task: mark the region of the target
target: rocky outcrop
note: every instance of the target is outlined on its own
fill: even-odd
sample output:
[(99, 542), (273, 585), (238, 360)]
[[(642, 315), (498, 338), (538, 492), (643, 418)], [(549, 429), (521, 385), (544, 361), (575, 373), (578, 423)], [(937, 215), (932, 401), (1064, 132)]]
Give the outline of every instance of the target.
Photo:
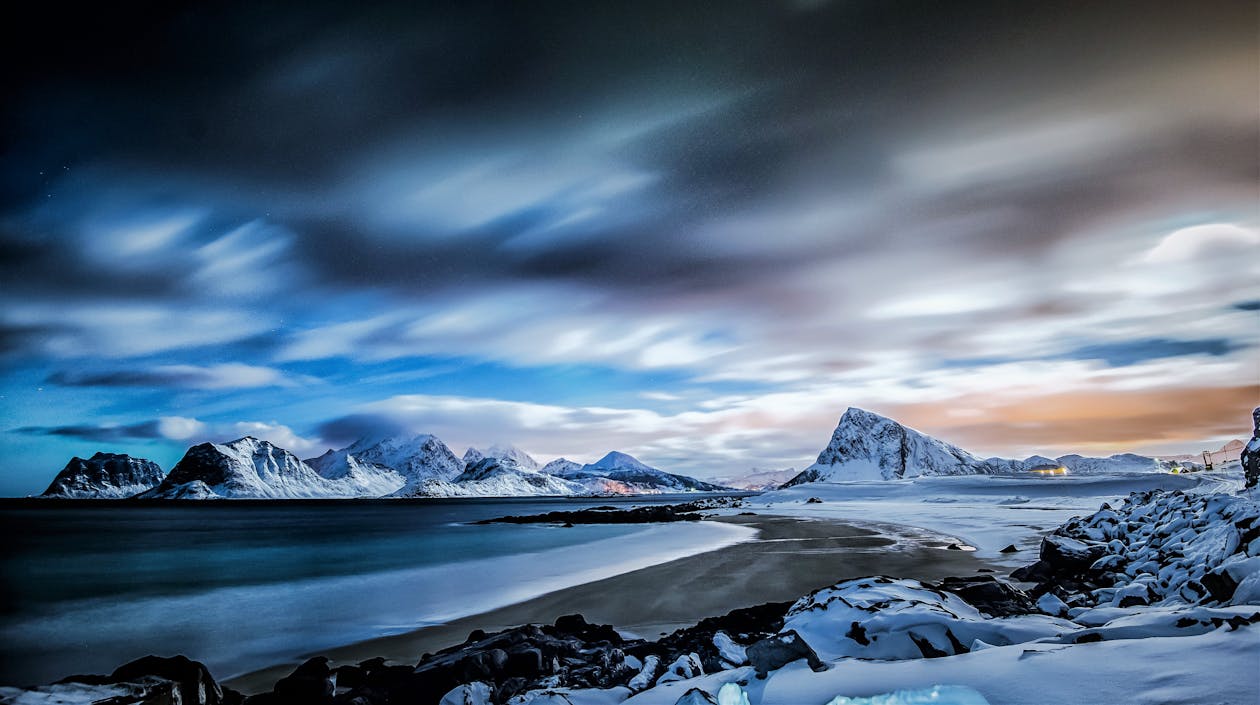
[(41, 496), (47, 497), (83, 499), (114, 499), (130, 497), (153, 488), (163, 481), (163, 473), (160, 467), (152, 461), (123, 454), (98, 452), (88, 459), (74, 457), (68, 462)]
[(621, 509), (608, 505), (573, 511), (555, 511), (533, 515), (512, 515), (478, 521), (476, 524), (506, 523), (519, 524), (554, 523), (559, 524), (607, 524), (660, 523), (682, 521), (697, 521), (704, 518), (703, 511), (742, 506), (743, 499), (736, 497), (716, 497), (670, 505), (651, 505)]
[(1242, 450), (1240, 460), (1244, 471), (1246, 488), (1255, 487), (1260, 480), (1260, 407), (1253, 409), (1253, 436)]
[(0, 703), (7, 705), (32, 705), (48, 703), (100, 703), (104, 705), (238, 705), (244, 698), (238, 693), (220, 687), (203, 664), (181, 656), (167, 658), (150, 655), (125, 664), (108, 675), (81, 675), (71, 676), (51, 685), (32, 688), (0, 688)]

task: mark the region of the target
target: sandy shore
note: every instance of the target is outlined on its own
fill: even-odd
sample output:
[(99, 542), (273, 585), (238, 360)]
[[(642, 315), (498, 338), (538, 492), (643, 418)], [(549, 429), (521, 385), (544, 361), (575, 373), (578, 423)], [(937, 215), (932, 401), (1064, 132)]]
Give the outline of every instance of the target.
[[(614, 624), (619, 630), (649, 639), (741, 607), (772, 601), (790, 600), (842, 579), (879, 574), (908, 578), (929, 579), (970, 574), (987, 565), (970, 553), (944, 549), (945, 542), (910, 538), (893, 527), (861, 527), (840, 522), (765, 515), (724, 517), (718, 520), (755, 527), (761, 532), (755, 540), (558, 591), (506, 607), (403, 634), (364, 641), (319, 652), (339, 663), (352, 663), (379, 656), (401, 663), (415, 663), (421, 654), (463, 642), (473, 629), (493, 631), (528, 623), (550, 623), (563, 614), (582, 613), (589, 622)], [(225, 685), (247, 693), (269, 690), (274, 681), (290, 673), (300, 659), (226, 680)]]

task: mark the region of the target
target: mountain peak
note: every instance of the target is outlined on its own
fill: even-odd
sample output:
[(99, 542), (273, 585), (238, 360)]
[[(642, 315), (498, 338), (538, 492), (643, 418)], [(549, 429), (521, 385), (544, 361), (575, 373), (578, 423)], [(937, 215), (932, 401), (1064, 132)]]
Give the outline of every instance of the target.
[(652, 470), (656, 469), (643, 463), (636, 458), (626, 453), (615, 451), (611, 451), (604, 456), (598, 461), (587, 466), (591, 468), (606, 469), (615, 469), (630, 468), (644, 470)]
[(142, 458), (134, 458), (125, 454), (97, 452), (89, 460), (74, 456), (58, 474), (42, 496), (72, 498), (120, 498), (129, 497), (157, 486), (163, 480), (163, 473), (157, 464)]
[(793, 485), (816, 481), (897, 479), (929, 474), (955, 475), (991, 472), (990, 466), (969, 452), (905, 426), (887, 417), (856, 407), (849, 407), (842, 416), (827, 447), (820, 453), (815, 463), (786, 484)]

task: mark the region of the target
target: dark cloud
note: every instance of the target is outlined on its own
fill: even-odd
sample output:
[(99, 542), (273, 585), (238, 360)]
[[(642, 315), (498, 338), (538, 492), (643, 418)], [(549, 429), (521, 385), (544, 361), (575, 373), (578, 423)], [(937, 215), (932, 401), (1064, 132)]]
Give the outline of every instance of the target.
[(13, 429), (13, 432), (29, 435), (37, 435), (62, 437), (105, 442), (142, 439), (165, 439), (165, 435), (161, 433), (158, 421), (147, 421), (142, 423), (127, 425), (77, 425), (55, 426), (29, 426)]
[(1256, 300), (1252, 301), (1246, 301), (1237, 303), (1233, 305), (1233, 308), (1243, 311), (1260, 311), (1260, 300)]
[(1193, 340), (1180, 340), (1161, 338), (1146, 339), (1109, 343), (1091, 344), (1074, 349), (1056, 357), (1060, 359), (1102, 360), (1112, 367), (1120, 367), (1133, 365), (1152, 360), (1191, 355), (1204, 355), (1220, 357), (1246, 347), (1224, 338)]
[(316, 429), (317, 435), (326, 442), (340, 448), (366, 437), (381, 438), (407, 433), (408, 427), (396, 419), (388, 416), (376, 414), (353, 414), (332, 419), (322, 423)]

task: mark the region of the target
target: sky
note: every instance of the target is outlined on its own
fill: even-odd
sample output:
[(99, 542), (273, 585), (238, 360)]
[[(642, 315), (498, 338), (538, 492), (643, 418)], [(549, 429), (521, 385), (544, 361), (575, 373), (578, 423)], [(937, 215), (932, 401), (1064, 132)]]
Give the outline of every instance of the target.
[(190, 444), (254, 435), (308, 457), (382, 430), (436, 434), (461, 455), (466, 446), (513, 442), (543, 461), (560, 456), (587, 462), (617, 448), (661, 468), (707, 478), (810, 463), (848, 405), (874, 410), (985, 456), (1198, 452), (1247, 435), (1260, 395), (1260, 61), (1256, 3), (790, 1), (774, 3), (300, 3), (116, 3), (72, 12), (53, 4), (5, 24), (0, 184), (0, 495), (39, 493), (71, 455), (127, 451), (170, 467)]

